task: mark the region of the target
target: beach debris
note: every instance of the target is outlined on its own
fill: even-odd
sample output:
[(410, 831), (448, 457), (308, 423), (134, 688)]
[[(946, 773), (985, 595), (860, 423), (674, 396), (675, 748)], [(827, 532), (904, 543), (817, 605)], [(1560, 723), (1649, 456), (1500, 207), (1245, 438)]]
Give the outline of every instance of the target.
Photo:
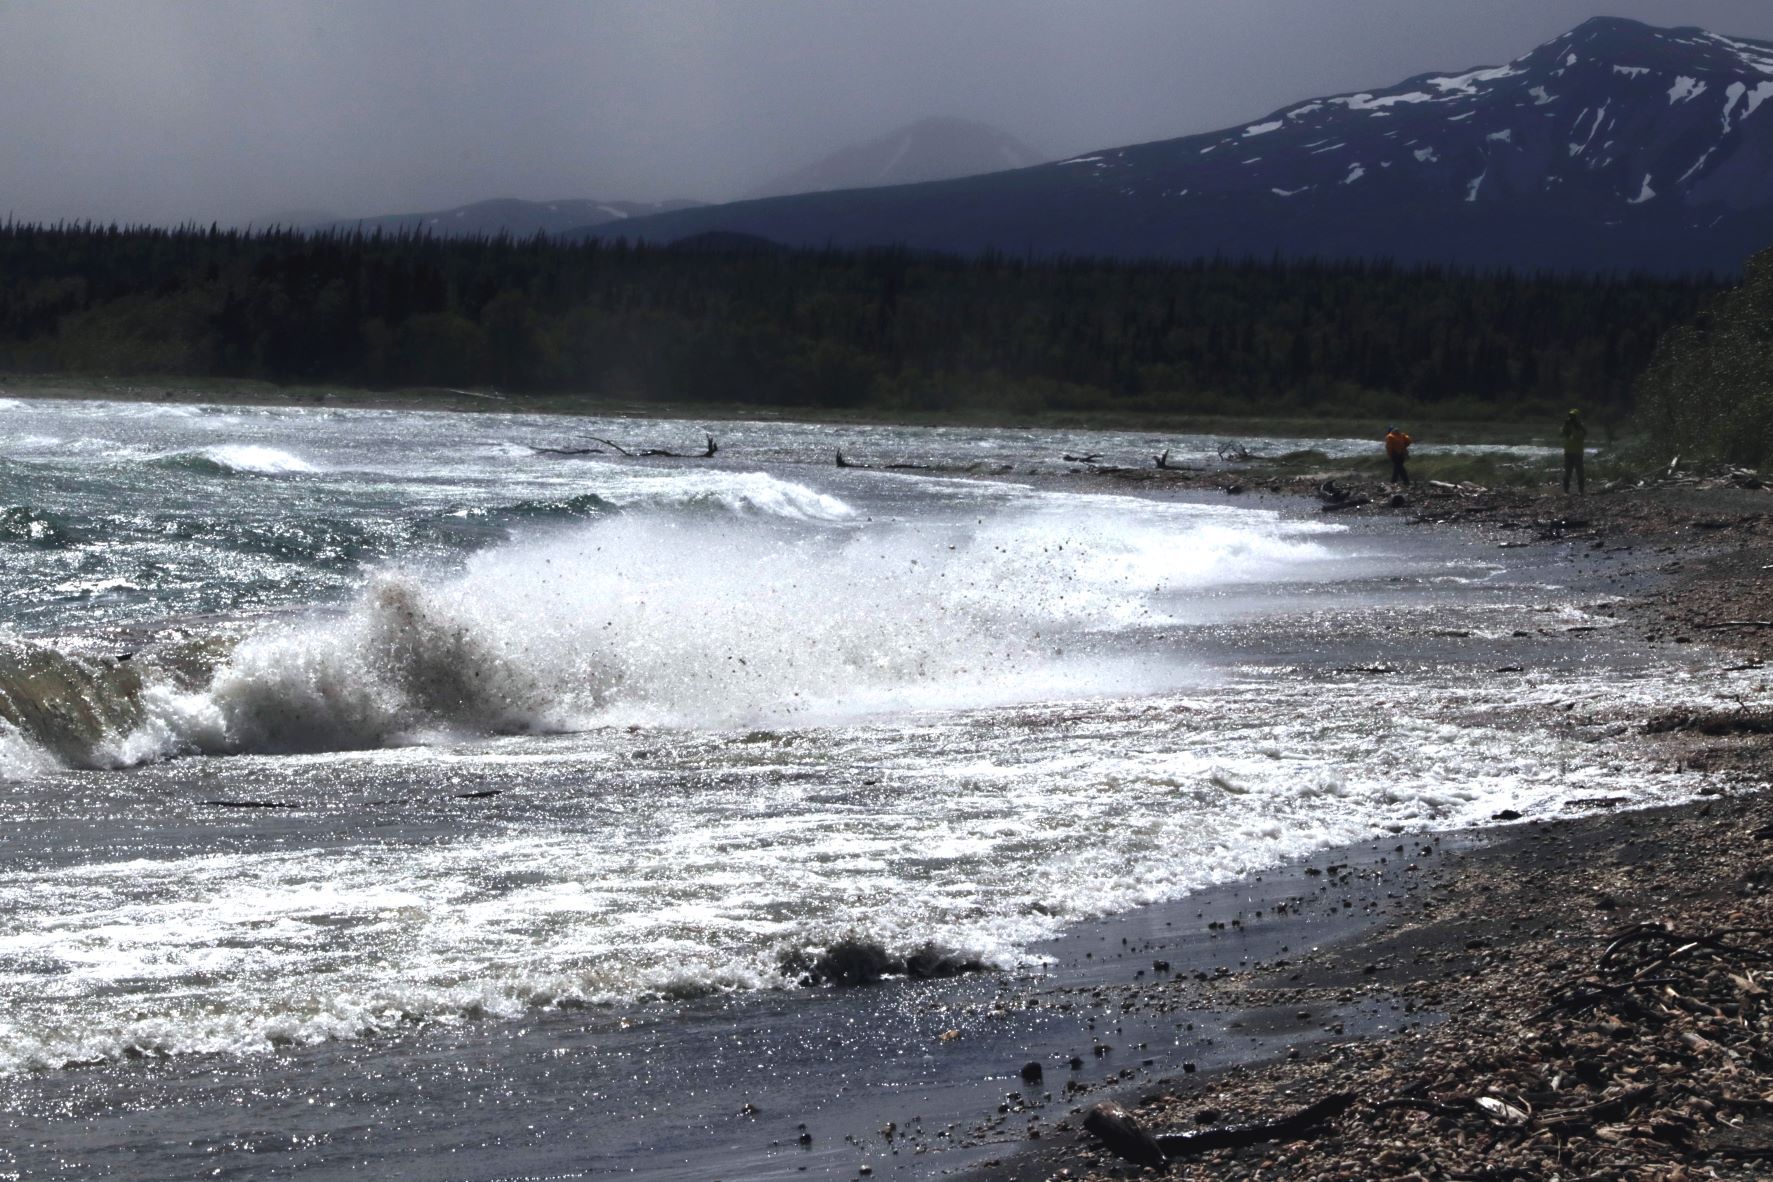
[[(887, 470), (931, 471), (935, 469), (934, 465), (906, 462), (895, 462), (882, 465), (857, 462), (846, 457), (840, 448), (835, 450), (835, 466), (839, 468), (870, 469), (881, 468)], [(1013, 470), (1011, 466), (1006, 465), (996, 470), (1000, 474)]]
[(1217, 448), (1217, 454), (1220, 460), (1227, 462), (1248, 462), (1252, 457), (1251, 453), (1247, 447), (1240, 442), (1231, 440), (1225, 440), (1220, 442)]
[[(715, 437), (705, 432), (705, 450), (699, 453), (684, 453), (662, 448), (646, 448), (638, 450), (631, 450), (610, 440), (599, 437), (589, 437), (593, 441), (627, 458), (671, 458), (698, 459), (713, 458), (719, 450)], [(542, 447), (531, 447), (532, 451), (537, 454), (568, 456), (605, 454), (601, 449), (588, 447), (568, 448)]]
[(1317, 494), (1324, 512), (1334, 512), (1357, 508), (1370, 503), (1370, 498), (1364, 494), (1353, 493), (1339, 486), (1334, 479), (1327, 479), (1318, 487)]
[(1037, 1061), (1031, 1061), (1024, 1064), (1020, 1070), (1019, 1075), (1024, 1082), (1032, 1085), (1040, 1083), (1044, 1076), (1044, 1071), (1041, 1063)]
[(987, 966), (981, 960), (928, 943), (902, 955), (892, 953), (877, 941), (849, 934), (816, 953), (797, 949), (779, 957), (780, 971), (804, 986), (830, 985), (843, 987), (865, 985), (891, 977), (924, 980), (944, 979), (986, 970)]
[[(1206, 1128), (1192, 1132), (1150, 1135), (1126, 1109), (1110, 1101), (1096, 1104), (1085, 1119), (1084, 1127), (1120, 1156), (1141, 1165), (1162, 1166), (1169, 1160), (1220, 1149), (1237, 1148), (1278, 1140), (1299, 1140), (1308, 1138), (1355, 1105), (1357, 1098), (1352, 1092), (1336, 1092), (1322, 1098), (1292, 1114), (1273, 1120)], [(1203, 1124), (1216, 1124), (1221, 1114), (1214, 1112)]]
[(1084, 1129), (1102, 1141), (1104, 1145), (1117, 1155), (1138, 1165), (1161, 1168), (1167, 1163), (1167, 1156), (1164, 1150), (1133, 1116), (1117, 1103), (1105, 1101), (1093, 1106), (1082, 1122)]
[(295, 809), (300, 807), (294, 803), (275, 801), (245, 800), (231, 800), (219, 799), (198, 802), (203, 807), (238, 809), (260, 809), (264, 810)]
[(1062, 457), (1065, 462), (1089, 464), (1094, 465), (1100, 463), (1100, 453), (1064, 453)]

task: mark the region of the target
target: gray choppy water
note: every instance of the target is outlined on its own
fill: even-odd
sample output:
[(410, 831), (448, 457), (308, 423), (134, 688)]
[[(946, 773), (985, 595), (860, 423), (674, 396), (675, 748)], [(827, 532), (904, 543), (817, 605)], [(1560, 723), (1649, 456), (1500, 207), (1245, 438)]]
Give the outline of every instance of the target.
[[(0, 772), (10, 797), (0, 831), (0, 1076), (186, 1055), (246, 1056), (343, 1040), (396, 1047), (419, 1025), (522, 1020), (544, 1009), (784, 988), (781, 960), (854, 933), (900, 951), (931, 945), (1008, 966), (1071, 920), (1112, 913), (1367, 835), (1479, 823), (1501, 806), (1551, 808), (1573, 795), (1669, 797), (1693, 785), (1642, 763), (1621, 734), (1652, 702), (1704, 698), (1730, 688), (1611, 640), (1560, 567), (1507, 567), (1496, 550), (1390, 523), (1351, 529), (1290, 506), (1077, 494), (1040, 477), (1075, 440), (1041, 433), (721, 424), (722, 454), (705, 461), (538, 454), (595, 437), (693, 451), (701, 432), (690, 423), (57, 402), (0, 402), (0, 661)], [(1206, 457), (1214, 441), (1103, 436), (1092, 450)], [(942, 473), (834, 468), (835, 446), (854, 458), (931, 465)], [(1025, 481), (960, 478), (1009, 464)], [(1528, 667), (1518, 677), (1474, 677), (1506, 661)]]

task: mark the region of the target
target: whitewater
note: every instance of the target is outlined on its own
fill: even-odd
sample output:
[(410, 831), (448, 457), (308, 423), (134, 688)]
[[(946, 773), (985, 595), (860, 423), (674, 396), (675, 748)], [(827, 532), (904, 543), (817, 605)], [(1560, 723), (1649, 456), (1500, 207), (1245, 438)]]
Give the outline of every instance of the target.
[[(43, 1114), (97, 1088), (111, 1105), (185, 1114), (200, 1141), (214, 1081), (280, 1071), (297, 1093), (425, 1054), (501, 1062), (644, 1011), (668, 1040), (717, 999), (811, 997), (792, 969), (841, 939), (1024, 972), (1058, 932), (1350, 841), (1488, 823), (1494, 813), (1604, 794), (1650, 803), (1691, 789), (1632, 750), (1623, 722), (1647, 702), (1715, 701), (1732, 687), (1610, 637), (1599, 599), (1554, 561), (1392, 521), (1350, 525), (1283, 498), (1120, 494), (1070, 479), (1072, 436), (1037, 431), (718, 423), (715, 458), (633, 457), (601, 442), (696, 452), (705, 425), (658, 420), (0, 399), (0, 788), (0, 1087), (15, 1110)], [(1216, 440), (1098, 434), (1089, 450), (1130, 463), (1218, 464)], [(185, 1159), (72, 1154), (44, 1132), (44, 1175), (151, 1177)], [(250, 1159), (238, 1176), (347, 1169), (317, 1142)], [(1261, 449), (1357, 454), (1365, 440), (1272, 440)]]

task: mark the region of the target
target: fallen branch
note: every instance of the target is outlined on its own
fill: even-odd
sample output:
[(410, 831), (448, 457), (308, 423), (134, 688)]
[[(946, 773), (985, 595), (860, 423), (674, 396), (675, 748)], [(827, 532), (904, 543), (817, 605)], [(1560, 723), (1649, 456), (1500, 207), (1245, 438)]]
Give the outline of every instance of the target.
[(294, 809), (298, 807), (296, 804), (284, 802), (245, 800), (210, 800), (199, 802), (200, 806), (237, 809)]
[(1536, 1020), (1542, 1020), (1561, 1010), (1579, 1008), (1596, 1001), (1625, 999), (1630, 991), (1641, 988), (1682, 984), (1684, 979), (1659, 975), (1658, 977), (1638, 978), (1616, 983), (1585, 981), (1561, 987), (1560, 992), (1569, 991), (1565, 996), (1557, 996), (1536, 1016)]
[(1425, 1112), (1449, 1118), (1456, 1118), (1478, 1114), (1478, 1110), (1470, 1100), (1458, 1102), (1442, 1102), (1412, 1097), (1395, 1097), (1373, 1104), (1374, 1111), (1384, 1111), (1400, 1109)]
[(1269, 1141), (1300, 1139), (1316, 1132), (1318, 1128), (1348, 1110), (1356, 1101), (1355, 1093), (1339, 1092), (1325, 1097), (1289, 1116), (1275, 1120), (1179, 1134), (1161, 1134), (1154, 1139), (1166, 1158), (1176, 1158), (1217, 1149), (1242, 1147)]
[[(848, 459), (839, 448), (835, 453), (835, 466), (839, 468), (854, 469), (880, 469), (896, 471), (906, 470), (915, 471), (934, 471), (934, 465), (906, 462), (897, 462), (879, 465), (858, 462)], [(1006, 466), (1005, 471), (1010, 470)]]
[(590, 437), (595, 441), (613, 449), (617, 452), (624, 456), (633, 457), (634, 453), (609, 440), (596, 437)]
[(1703, 630), (1712, 630), (1734, 628), (1773, 628), (1773, 620), (1748, 620), (1744, 619), (1699, 624), (1696, 626)]
[(1617, 1096), (1602, 1100), (1577, 1109), (1567, 1110), (1542, 1116), (1537, 1120), (1540, 1126), (1555, 1132), (1566, 1126), (1584, 1126), (1623, 1117), (1653, 1097), (1656, 1091), (1655, 1085), (1645, 1085), (1625, 1092)]
[(656, 448), (644, 449), (637, 454), (642, 457), (691, 458), (712, 458), (717, 454), (718, 450), (717, 442), (711, 434), (705, 433), (706, 447), (704, 453), (679, 453), (668, 449)]

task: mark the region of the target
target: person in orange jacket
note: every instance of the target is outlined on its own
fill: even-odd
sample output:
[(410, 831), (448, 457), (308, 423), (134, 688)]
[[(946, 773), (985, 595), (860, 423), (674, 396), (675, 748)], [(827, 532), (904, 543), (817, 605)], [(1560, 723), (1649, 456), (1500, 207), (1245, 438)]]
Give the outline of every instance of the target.
[(1391, 483), (1407, 485), (1411, 483), (1405, 467), (1409, 448), (1413, 441), (1412, 437), (1397, 427), (1388, 427), (1385, 442), (1386, 452), (1392, 463)]

